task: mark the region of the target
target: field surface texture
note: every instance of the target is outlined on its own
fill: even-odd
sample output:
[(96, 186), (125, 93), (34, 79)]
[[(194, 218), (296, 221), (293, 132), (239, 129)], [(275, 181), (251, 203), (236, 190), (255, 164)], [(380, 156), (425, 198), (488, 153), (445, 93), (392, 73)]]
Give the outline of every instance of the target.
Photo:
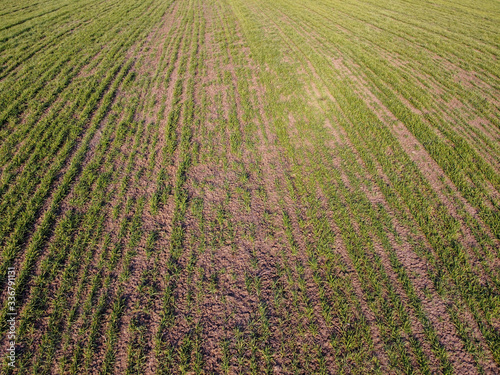
[[(493, 0), (0, 0), (0, 372), (11, 374), (500, 374), (500, 2)], [(9, 287), (15, 285), (15, 367), (9, 364)], [(7, 277), (13, 268), (16, 282)]]

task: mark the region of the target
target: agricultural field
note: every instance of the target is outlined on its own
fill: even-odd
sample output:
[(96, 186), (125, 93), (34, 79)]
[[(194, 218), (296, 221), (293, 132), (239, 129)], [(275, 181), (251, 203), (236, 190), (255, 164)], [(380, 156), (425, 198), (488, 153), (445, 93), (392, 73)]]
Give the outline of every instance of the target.
[(500, 1), (485, 0), (0, 0), (0, 337), (2, 374), (500, 374)]

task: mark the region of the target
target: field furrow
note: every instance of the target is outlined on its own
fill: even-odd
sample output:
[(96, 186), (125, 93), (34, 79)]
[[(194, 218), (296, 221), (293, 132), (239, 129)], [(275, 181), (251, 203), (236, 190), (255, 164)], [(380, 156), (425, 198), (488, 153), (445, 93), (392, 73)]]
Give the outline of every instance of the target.
[(500, 37), (500, 7), (497, 1), (333, 0), (145, 0), (24, 0), (13, 3), (0, 0), (0, 209), (0, 319), (1, 373), (10, 374), (493, 374), (500, 372)]

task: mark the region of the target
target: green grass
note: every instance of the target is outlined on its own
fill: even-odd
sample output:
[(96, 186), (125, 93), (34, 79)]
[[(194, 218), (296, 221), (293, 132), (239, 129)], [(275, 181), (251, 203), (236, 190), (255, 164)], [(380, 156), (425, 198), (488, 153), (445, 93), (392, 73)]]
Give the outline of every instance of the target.
[[(2, 360), (2, 373), (198, 374), (217, 373), (274, 374), (498, 373), (500, 365), (500, 122), (499, 109), (500, 7), (496, 1), (334, 0), (303, 1), (181, 0), (174, 1), (24, 0), (1, 6), (0, 17), (0, 285), (5, 286), (8, 267), (16, 268), (17, 347), (16, 370)], [(8, 309), (5, 302), (0, 308), (0, 335), (6, 343)]]

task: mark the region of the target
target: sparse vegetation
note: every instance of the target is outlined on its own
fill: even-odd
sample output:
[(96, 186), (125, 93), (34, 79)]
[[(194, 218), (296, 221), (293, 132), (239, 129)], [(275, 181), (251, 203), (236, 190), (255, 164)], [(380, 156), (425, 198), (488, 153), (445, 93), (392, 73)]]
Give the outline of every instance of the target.
[(500, 6), (497, 1), (335, 0), (174, 0), (118, 1), (22, 0), (3, 4), (0, 13), (0, 193), (0, 342), (6, 349), (9, 311), (7, 288), (9, 267), (16, 269), (16, 363), (14, 369), (2, 357), (2, 374), (400, 374), (491, 374), (500, 372), (500, 42)]

